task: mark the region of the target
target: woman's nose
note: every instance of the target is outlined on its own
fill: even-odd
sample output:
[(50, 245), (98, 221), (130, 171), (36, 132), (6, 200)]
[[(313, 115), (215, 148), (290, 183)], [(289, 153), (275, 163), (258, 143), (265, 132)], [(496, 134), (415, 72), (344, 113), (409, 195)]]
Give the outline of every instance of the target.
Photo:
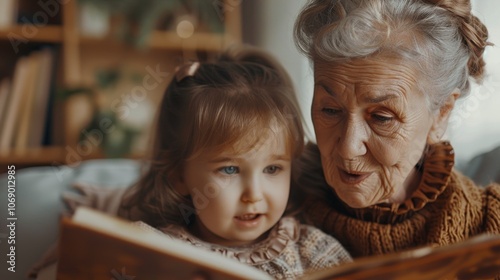
[(366, 142), (368, 139), (368, 134), (365, 127), (364, 122), (360, 120), (348, 119), (344, 125), (344, 128), (342, 132), (338, 137), (337, 143), (339, 152), (339, 154), (343, 159), (350, 160), (354, 159), (367, 153)]

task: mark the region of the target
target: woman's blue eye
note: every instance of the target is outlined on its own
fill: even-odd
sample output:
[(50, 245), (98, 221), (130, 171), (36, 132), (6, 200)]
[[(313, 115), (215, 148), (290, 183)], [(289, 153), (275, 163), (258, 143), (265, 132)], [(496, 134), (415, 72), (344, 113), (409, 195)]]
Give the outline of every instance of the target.
[(227, 167), (223, 167), (219, 170), (222, 172), (229, 175), (235, 174), (239, 171), (238, 168), (239, 167), (233, 166), (225, 166)]

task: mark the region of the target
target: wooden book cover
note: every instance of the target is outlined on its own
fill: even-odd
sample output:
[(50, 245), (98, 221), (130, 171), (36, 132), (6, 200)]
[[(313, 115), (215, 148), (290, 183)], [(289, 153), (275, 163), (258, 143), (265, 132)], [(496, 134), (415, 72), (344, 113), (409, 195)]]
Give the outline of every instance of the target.
[(73, 280), (82, 279), (146, 279), (150, 280), (159, 279), (190, 279), (197, 271), (207, 271), (211, 280), (236, 279), (273, 279), (265, 273), (236, 261), (177, 240), (157, 232), (144, 230), (136, 224), (86, 208), (78, 208), (72, 219), (67, 219), (62, 222), (58, 265), (57, 272), (57, 279), (69, 279)]
[(437, 247), (425, 247), (402, 252), (356, 259), (354, 263), (349, 263), (336, 267), (330, 268), (307, 275), (304, 279), (334, 279), (357, 280), (366, 279), (400, 280), (423, 279), (427, 280), (458, 279), (468, 280), (477, 279), (500, 279), (500, 235), (488, 235), (484, 234), (472, 238), (466, 241), (447, 246)]

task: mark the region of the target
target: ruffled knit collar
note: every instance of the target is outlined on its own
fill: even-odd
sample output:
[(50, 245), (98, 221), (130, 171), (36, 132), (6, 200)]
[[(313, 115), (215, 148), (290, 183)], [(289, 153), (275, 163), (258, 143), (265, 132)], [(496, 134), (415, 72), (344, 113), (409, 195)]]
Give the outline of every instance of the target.
[(339, 203), (343, 205), (342, 212), (349, 215), (365, 221), (375, 222), (383, 224), (390, 224), (402, 221), (410, 217), (417, 211), (421, 209), (430, 202), (435, 201), (438, 197), (446, 188), (450, 179), (451, 172), (454, 164), (454, 152), (453, 148), (449, 142), (445, 141), (440, 143), (430, 145), (422, 166), (420, 168), (422, 173), (421, 180), (417, 189), (409, 199), (402, 203), (397, 203), (389, 204), (387, 203), (379, 204), (369, 207), (357, 209), (351, 208), (346, 205), (337, 198), (335, 203)]
[(220, 254), (227, 257), (235, 259), (243, 263), (251, 265), (257, 265), (272, 260), (280, 255), (290, 243), (294, 243), (298, 240), (300, 232), (298, 221), (291, 217), (283, 217), (270, 231), (266, 239), (252, 245), (235, 247), (229, 247), (208, 243), (199, 239), (193, 235), (184, 227), (176, 225), (170, 225), (166, 227), (160, 228), (161, 231), (175, 237), (188, 242), (195, 246), (204, 248)]

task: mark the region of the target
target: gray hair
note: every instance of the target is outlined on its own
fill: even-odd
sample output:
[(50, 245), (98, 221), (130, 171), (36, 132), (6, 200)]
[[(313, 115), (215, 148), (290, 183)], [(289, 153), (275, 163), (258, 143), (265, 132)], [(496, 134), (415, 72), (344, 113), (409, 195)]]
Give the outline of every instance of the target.
[(352, 58), (360, 58), (383, 54), (392, 54), (412, 62), (428, 83), (420, 83), (421, 91), (427, 93), (427, 99), (431, 110), (438, 109), (457, 87), (463, 97), (470, 92), (469, 75), (480, 81), (484, 71), (484, 62), (482, 58), (488, 35), (486, 28), (477, 18), (470, 13), (470, 1), (402, 0), (310, 0), (299, 16), (295, 24), (295, 38), (298, 48), (312, 60), (337, 61)]

